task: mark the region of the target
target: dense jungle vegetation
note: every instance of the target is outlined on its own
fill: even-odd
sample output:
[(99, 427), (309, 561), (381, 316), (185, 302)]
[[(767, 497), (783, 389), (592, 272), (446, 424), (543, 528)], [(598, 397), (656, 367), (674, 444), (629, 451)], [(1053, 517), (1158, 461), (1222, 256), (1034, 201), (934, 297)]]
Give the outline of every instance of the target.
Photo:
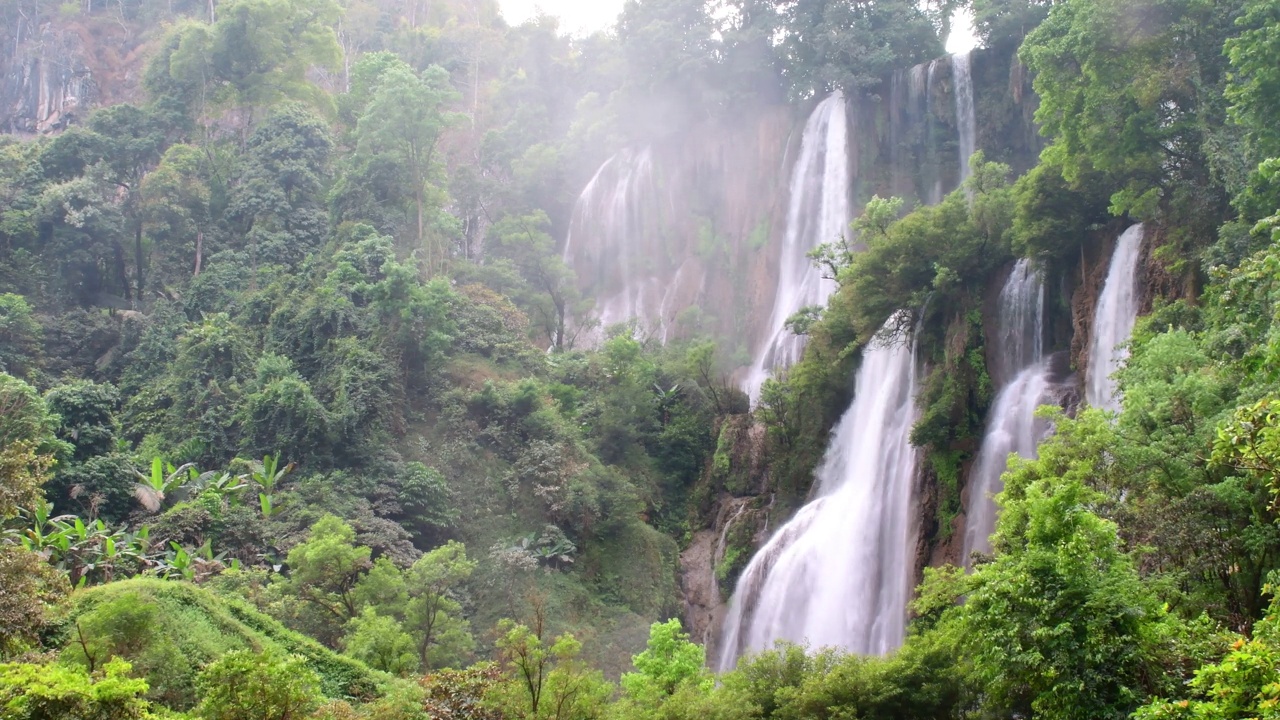
[[(629, 0), (613, 32), (572, 39), (546, 17), (510, 28), (489, 0), (245, 0), (91, 3), (0, 0), (6, 28), (39, 17), (93, 29), (118, 24), (146, 39), (138, 100), (97, 108), (51, 136), (0, 138), (0, 719), (202, 718), (206, 720), (604, 718), (1280, 718), (1280, 618), (1272, 589), (1280, 563), (1280, 214), (1280, 3), (1275, 0), (723, 0)], [(976, 156), (967, 185), (931, 208), (877, 197), (851, 229), (867, 250), (832, 244), (819, 254), (841, 286), (828, 309), (796, 320), (810, 340), (804, 361), (766, 388), (755, 418), (767, 428), (767, 454), (783, 506), (804, 496), (832, 424), (846, 404), (858, 352), (898, 310), (910, 310), (931, 365), (912, 442), (924, 449), (938, 490), (935, 534), (946, 535), (992, 392), (983, 359), (982, 294), (998, 269), (1017, 257), (1035, 258), (1051, 277), (1075, 275), (1098, 238), (1139, 220), (1158, 230), (1146, 277), (1155, 299), (1119, 376), (1124, 412), (1059, 415), (1038, 460), (1017, 462), (1007, 476), (994, 552), (967, 574), (951, 566), (926, 571), (905, 648), (882, 659), (783, 645), (716, 677), (677, 619), (676, 556), (725, 482), (718, 450), (724, 418), (749, 412), (713, 337), (660, 344), (618, 327), (591, 350), (576, 341), (591, 329), (590, 306), (557, 251), (575, 195), (611, 150), (835, 90), (876, 95), (891, 72), (941, 55), (952, 11), (971, 10), (982, 44), (1016, 51), (1034, 81), (1047, 148), (1026, 175)]]

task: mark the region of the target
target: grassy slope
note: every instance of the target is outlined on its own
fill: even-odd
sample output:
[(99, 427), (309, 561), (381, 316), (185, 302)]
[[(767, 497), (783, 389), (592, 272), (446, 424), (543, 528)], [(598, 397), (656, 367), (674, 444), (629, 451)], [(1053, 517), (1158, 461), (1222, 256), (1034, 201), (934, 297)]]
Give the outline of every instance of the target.
[(304, 657), (321, 678), (323, 693), (332, 698), (368, 698), (378, 695), (390, 677), (328, 649), (312, 639), (291, 630), (238, 599), (222, 597), (192, 584), (149, 578), (136, 578), (78, 591), (72, 598), (66, 620), (64, 657), (71, 662), (84, 657), (76, 644), (76, 621), (104, 604), (131, 600), (154, 609), (154, 627), (145, 644), (129, 652), (137, 670), (146, 673), (155, 697), (184, 705), (191, 703), (194, 677), (200, 669), (227, 651), (248, 648), (259, 651), (271, 647)]

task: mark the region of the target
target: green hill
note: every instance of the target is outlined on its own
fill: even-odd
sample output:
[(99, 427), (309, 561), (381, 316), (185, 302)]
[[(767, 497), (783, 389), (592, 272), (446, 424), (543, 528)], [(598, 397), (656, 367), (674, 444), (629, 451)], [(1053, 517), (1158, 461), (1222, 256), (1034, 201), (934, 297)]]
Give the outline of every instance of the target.
[(99, 667), (112, 656), (121, 656), (133, 663), (136, 673), (145, 675), (151, 686), (151, 697), (171, 707), (184, 708), (194, 704), (194, 678), (201, 668), (231, 650), (250, 648), (258, 652), (270, 648), (302, 656), (319, 675), (326, 697), (364, 699), (379, 695), (390, 677), (330, 650), (261, 613), (242, 600), (224, 597), (192, 584), (148, 578), (137, 578), (81, 590), (73, 596), (63, 628), (62, 656), (65, 661)]

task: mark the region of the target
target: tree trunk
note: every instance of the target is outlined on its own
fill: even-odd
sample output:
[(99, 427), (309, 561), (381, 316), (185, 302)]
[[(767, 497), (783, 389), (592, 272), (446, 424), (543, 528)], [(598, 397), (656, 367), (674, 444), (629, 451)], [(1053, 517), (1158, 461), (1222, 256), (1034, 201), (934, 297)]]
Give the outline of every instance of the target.
[(202, 264), (202, 252), (203, 234), (201, 230), (197, 230), (195, 253), (195, 259), (193, 277), (199, 276)]
[[(423, 247), (424, 243), (424, 205), (425, 201), (423, 192), (421, 186), (421, 182), (419, 182), (415, 197), (416, 204), (417, 236), (416, 247)], [(428, 271), (431, 272), (431, 266), (434, 262), (434, 257), (428, 248)]]
[(132, 300), (131, 288), (127, 276), (127, 271), (125, 257), (125, 252), (119, 240), (112, 242), (113, 247), (114, 263), (116, 267), (116, 272), (126, 300)]
[(140, 302), (142, 300), (144, 291), (144, 268), (142, 223), (139, 220), (135, 228), (135, 255), (137, 296)]

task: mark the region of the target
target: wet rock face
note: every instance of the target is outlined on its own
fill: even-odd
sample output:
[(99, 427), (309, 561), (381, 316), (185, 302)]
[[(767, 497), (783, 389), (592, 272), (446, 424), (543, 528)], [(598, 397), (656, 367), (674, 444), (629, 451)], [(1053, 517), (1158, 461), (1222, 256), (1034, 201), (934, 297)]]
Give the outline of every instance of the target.
[(137, 102), (140, 98), (139, 85), (147, 55), (147, 41), (163, 30), (159, 24), (149, 25), (137, 17), (122, 17), (114, 7), (95, 7), (92, 12), (65, 13), (55, 7), (45, 8), (42, 16), (39, 6), (19, 2), (0, 9), (0, 132), (24, 135), (52, 134), (83, 121), (92, 108), (123, 102)]
[(13, 134), (44, 134), (60, 130), (75, 122), (97, 99), (97, 89), (92, 72), (85, 61), (82, 43), (78, 35), (55, 28), (51, 22), (36, 28), (32, 36), (15, 46), (10, 45), (11, 54), (3, 58), (3, 83), (0, 87), (0, 129)]
[(728, 602), (738, 575), (758, 545), (768, 539), (772, 495), (766, 454), (765, 429), (748, 414), (725, 417), (720, 424), (717, 452), (694, 493), (702, 499), (695, 512), (701, 520), (680, 556), (680, 588), (685, 626), (692, 637), (707, 646), (709, 660), (718, 657), (721, 627), (728, 609)]

